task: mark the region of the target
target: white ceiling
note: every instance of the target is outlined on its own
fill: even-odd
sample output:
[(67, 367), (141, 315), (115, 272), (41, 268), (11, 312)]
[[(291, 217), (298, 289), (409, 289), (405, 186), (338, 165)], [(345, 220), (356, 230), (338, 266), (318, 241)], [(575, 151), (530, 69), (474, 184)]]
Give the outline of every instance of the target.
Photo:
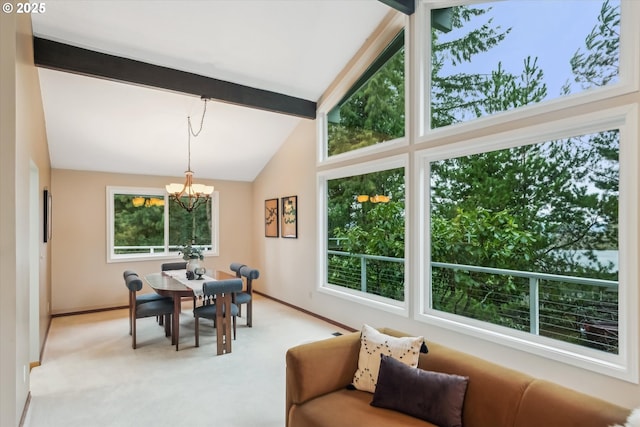
[[(93, 50), (309, 100), (316, 101), (391, 9), (377, 0), (283, 0), (107, 1), (47, 0), (45, 13), (32, 15), (34, 36)], [(187, 116), (191, 116), (194, 128), (198, 130), (203, 104), (199, 97), (40, 68), (39, 73), (52, 168), (183, 177), (187, 165)], [(192, 166), (196, 183), (199, 178), (252, 181), (302, 119), (296, 117), (218, 102), (209, 101), (202, 134), (192, 141)]]

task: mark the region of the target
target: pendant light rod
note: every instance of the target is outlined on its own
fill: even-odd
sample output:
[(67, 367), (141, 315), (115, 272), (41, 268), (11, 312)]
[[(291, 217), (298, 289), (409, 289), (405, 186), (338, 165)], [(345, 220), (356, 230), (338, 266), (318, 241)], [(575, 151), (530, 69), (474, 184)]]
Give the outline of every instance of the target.
[(190, 116), (187, 117), (188, 121), (188, 167), (185, 173), (185, 182), (183, 185), (174, 183), (167, 185), (166, 189), (172, 200), (185, 210), (191, 212), (209, 199), (214, 190), (214, 186), (208, 186), (201, 184), (193, 184), (193, 172), (191, 169), (191, 136), (198, 137), (203, 129), (204, 117), (205, 117), (208, 98), (202, 97), (204, 103), (204, 107), (198, 131), (194, 132)]

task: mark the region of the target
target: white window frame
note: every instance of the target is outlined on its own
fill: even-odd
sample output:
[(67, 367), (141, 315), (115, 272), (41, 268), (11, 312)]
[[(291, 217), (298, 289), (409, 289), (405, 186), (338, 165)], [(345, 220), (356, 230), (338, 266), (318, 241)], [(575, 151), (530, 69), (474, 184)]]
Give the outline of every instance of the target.
[[(362, 49), (354, 59), (349, 63), (336, 84), (329, 88), (318, 103), (316, 120), (317, 140), (317, 165), (337, 165), (346, 161), (354, 161), (401, 147), (409, 145), (410, 100), (409, 93), (409, 60), (411, 45), (411, 39), (409, 29), (409, 18), (398, 12), (391, 12), (374, 33), (370, 43)], [(368, 68), (389, 44), (398, 33), (405, 29), (404, 40), (405, 62), (405, 135), (402, 137), (353, 150), (331, 156), (328, 155), (328, 114)]]
[[(417, 192), (420, 196), (417, 217), (422, 219), (419, 231), (420, 240), (419, 251), (418, 284), (414, 294), (419, 295), (414, 307), (416, 320), (535, 354), (634, 383), (638, 384), (638, 336), (632, 333), (637, 329), (638, 321), (637, 309), (639, 276), (636, 255), (638, 251), (638, 206), (636, 200), (640, 190), (640, 174), (637, 167), (640, 162), (638, 146), (638, 105), (632, 104), (623, 106), (480, 138), (461, 141), (443, 146), (425, 149), (416, 153), (414, 166), (417, 174)], [(430, 280), (430, 201), (428, 183), (430, 174), (429, 163), (434, 161), (569, 137), (608, 130), (614, 128), (620, 129), (620, 174), (619, 221), (621, 232), (619, 238), (619, 353), (615, 355), (568, 343), (436, 310), (430, 308), (431, 285)]]
[[(138, 261), (154, 260), (175, 259), (178, 253), (167, 251), (169, 235), (169, 221), (167, 220), (169, 213), (169, 203), (173, 203), (166, 192), (163, 188), (106, 186), (107, 226), (106, 233), (107, 249), (107, 263)], [(165, 251), (160, 253), (148, 254), (114, 254), (114, 196), (117, 194), (129, 194), (136, 195), (141, 194), (157, 196), (164, 199), (164, 240)], [(211, 196), (211, 207), (212, 213), (211, 224), (212, 228), (211, 233), (211, 249), (203, 252), (204, 257), (215, 256), (219, 256), (219, 193), (215, 190)]]
[(319, 274), (317, 290), (324, 293), (405, 317), (408, 317), (409, 297), (409, 276), (407, 258), (409, 247), (409, 238), (408, 229), (409, 221), (407, 201), (409, 197), (408, 185), (405, 185), (405, 253), (404, 301), (398, 301), (380, 296), (363, 292), (355, 289), (350, 289), (328, 283), (327, 272), (327, 237), (328, 233), (327, 214), (328, 199), (327, 194), (327, 184), (329, 180), (342, 178), (376, 172), (403, 167), (404, 171), (405, 184), (408, 183), (409, 175), (408, 167), (409, 163), (408, 154), (395, 156), (345, 167), (319, 172), (317, 176), (318, 199), (317, 204), (319, 213), (317, 226), (319, 251), (318, 262), (318, 270)]
[[(431, 29), (430, 18), (432, 9), (464, 5), (484, 4), (491, 0), (472, 0), (451, 2), (450, 0), (420, 0), (416, 10), (416, 38), (415, 42), (417, 57), (414, 68), (416, 93), (414, 132), (418, 137), (439, 138), (449, 137), (465, 132), (477, 132), (489, 126), (502, 125), (539, 114), (546, 114), (580, 106), (588, 102), (593, 102), (627, 94), (637, 91), (640, 87), (639, 64), (640, 53), (637, 48), (640, 43), (640, 33), (637, 18), (640, 14), (640, 3), (634, 0), (620, 0), (621, 25), (620, 44), (619, 79), (616, 83), (606, 86), (559, 97), (507, 111), (501, 112), (460, 123), (435, 129), (430, 129), (430, 103), (428, 97), (431, 85)], [(499, 1), (514, 1), (512, 0), (495, 0)]]

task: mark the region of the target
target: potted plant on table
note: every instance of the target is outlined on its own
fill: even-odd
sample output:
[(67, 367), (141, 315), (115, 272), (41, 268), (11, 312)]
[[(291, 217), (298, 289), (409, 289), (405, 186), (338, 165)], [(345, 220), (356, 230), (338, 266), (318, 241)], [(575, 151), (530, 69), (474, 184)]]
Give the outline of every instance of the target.
[(187, 262), (186, 270), (187, 268), (187, 278), (192, 280), (196, 276), (202, 276), (204, 273), (204, 267), (202, 261), (204, 258), (201, 248), (190, 244), (180, 246), (180, 253), (182, 254), (182, 258)]

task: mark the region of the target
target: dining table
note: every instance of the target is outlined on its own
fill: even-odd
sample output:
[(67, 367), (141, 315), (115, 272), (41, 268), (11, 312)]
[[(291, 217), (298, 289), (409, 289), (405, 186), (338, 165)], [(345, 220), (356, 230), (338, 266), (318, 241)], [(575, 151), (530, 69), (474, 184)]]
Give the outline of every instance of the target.
[(154, 291), (160, 295), (171, 297), (174, 303), (174, 307), (172, 315), (172, 346), (174, 343), (177, 352), (179, 348), (179, 319), (182, 308), (182, 298), (197, 298), (203, 295), (202, 286), (205, 282), (215, 280), (222, 280), (236, 278), (236, 275), (223, 271), (217, 270), (210, 274), (205, 273), (200, 279), (187, 279), (186, 270), (171, 270), (144, 275), (145, 280)]

